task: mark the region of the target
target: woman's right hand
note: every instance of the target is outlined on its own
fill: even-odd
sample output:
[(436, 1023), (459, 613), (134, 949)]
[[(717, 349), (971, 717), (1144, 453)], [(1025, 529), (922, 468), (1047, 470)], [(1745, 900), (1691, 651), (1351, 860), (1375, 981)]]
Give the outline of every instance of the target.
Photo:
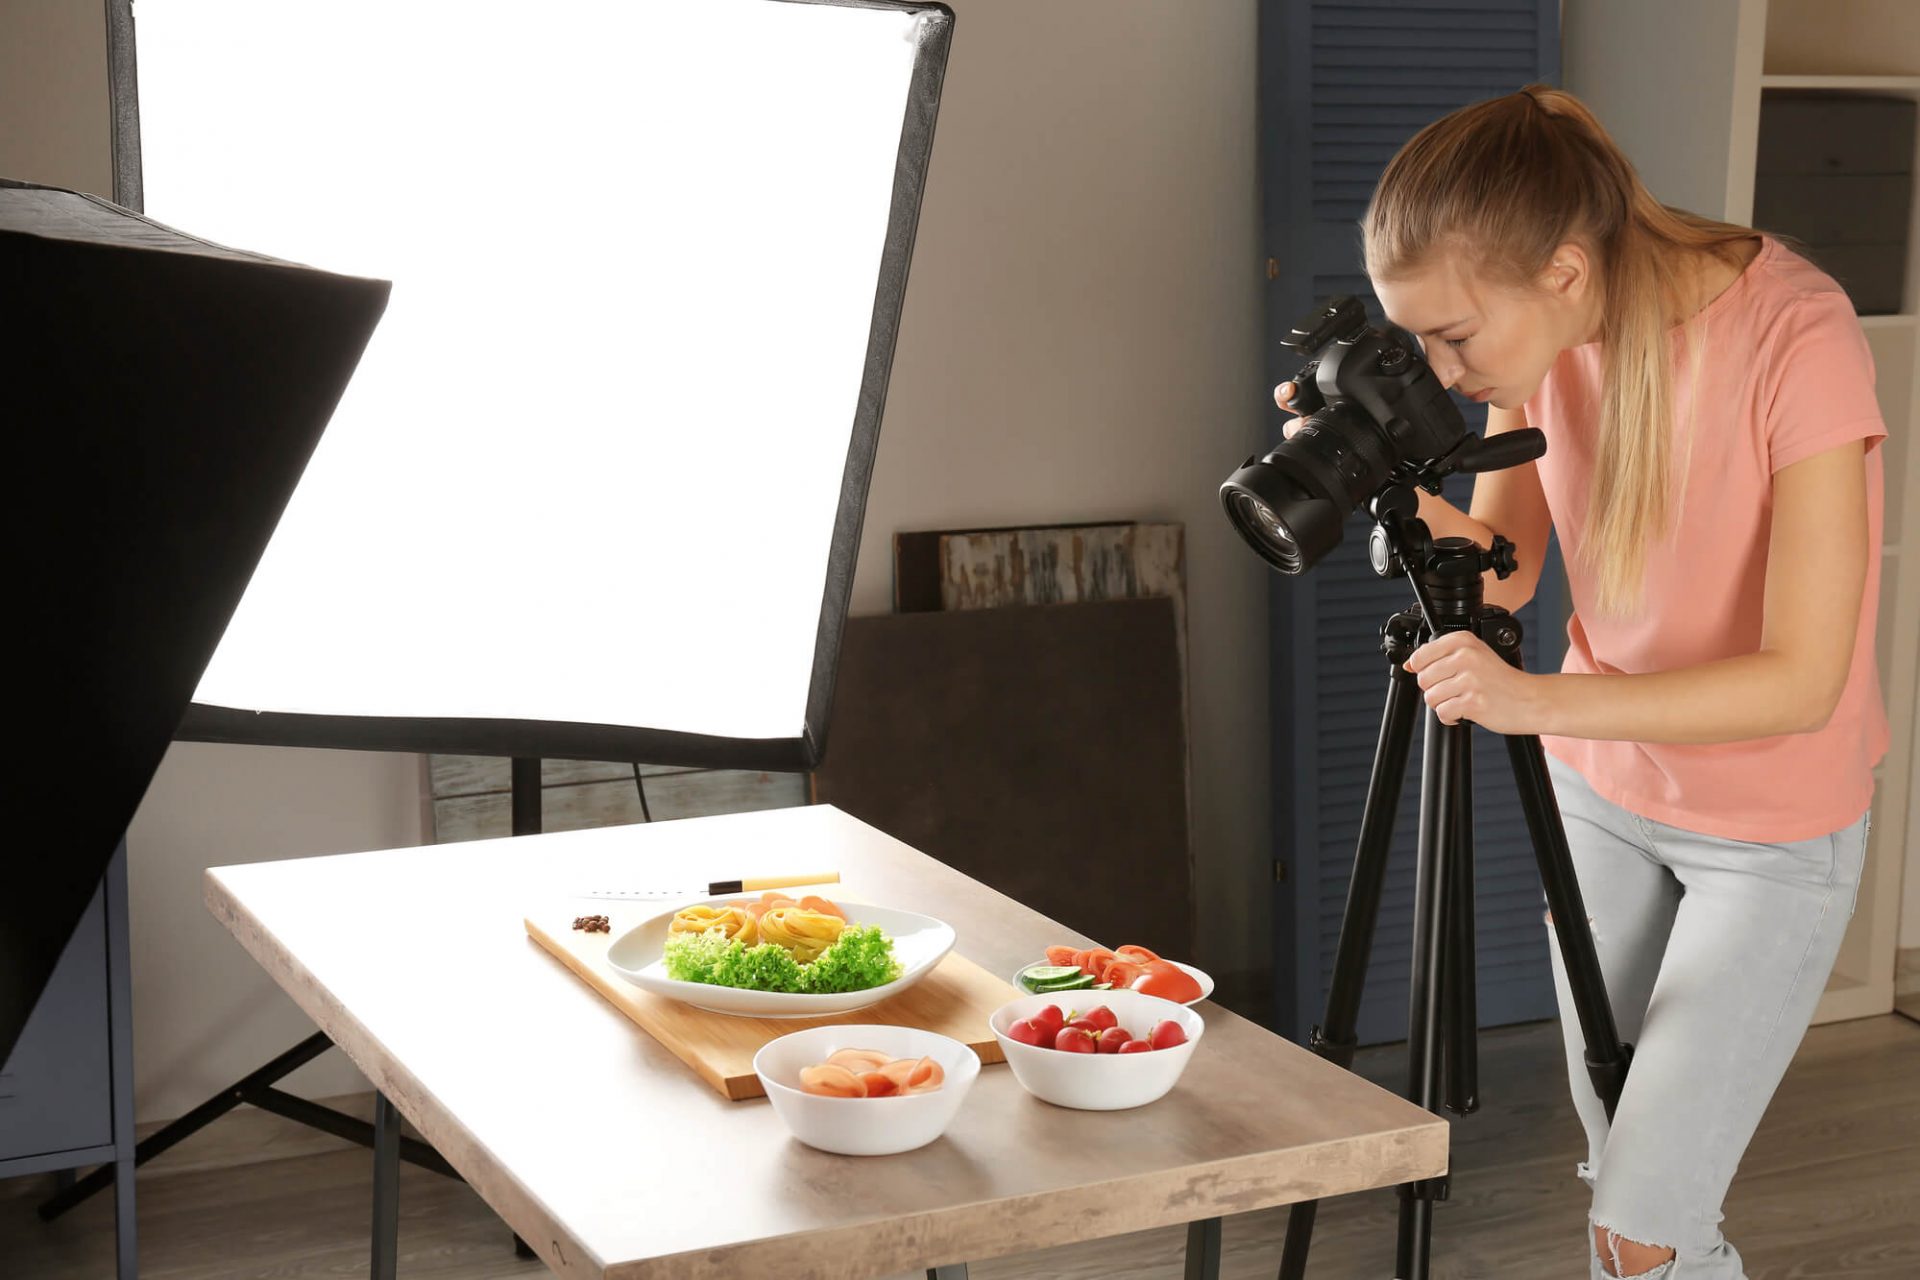
[(1278, 407), (1292, 416), (1283, 424), (1283, 438), (1290, 438), (1299, 428), (1304, 419), (1292, 403), (1296, 388), (1295, 383), (1290, 380), (1280, 384), (1275, 388), (1274, 397)]

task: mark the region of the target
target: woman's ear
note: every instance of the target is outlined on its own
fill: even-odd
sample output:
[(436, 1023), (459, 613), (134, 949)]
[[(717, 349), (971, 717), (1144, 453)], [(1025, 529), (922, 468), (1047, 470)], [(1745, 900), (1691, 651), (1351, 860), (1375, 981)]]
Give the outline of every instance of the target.
[(1592, 285), (1592, 261), (1586, 249), (1577, 242), (1567, 241), (1556, 247), (1540, 277), (1539, 285), (1559, 301), (1578, 302), (1584, 299)]

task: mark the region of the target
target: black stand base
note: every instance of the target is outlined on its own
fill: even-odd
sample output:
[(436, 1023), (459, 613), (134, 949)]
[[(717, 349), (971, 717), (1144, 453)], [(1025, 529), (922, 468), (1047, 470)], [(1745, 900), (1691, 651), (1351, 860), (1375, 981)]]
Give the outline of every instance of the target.
[[(331, 1047), (331, 1042), (322, 1032), (314, 1035), (135, 1145), (135, 1167), (161, 1154), (244, 1102), (369, 1148), (375, 1147), (375, 1125), (271, 1087), (274, 1083)], [(114, 1166), (103, 1165), (43, 1202), (37, 1210), (41, 1219), (51, 1221), (113, 1183)], [(449, 1177), (459, 1176), (432, 1147), (411, 1138), (400, 1138), (399, 1158)]]

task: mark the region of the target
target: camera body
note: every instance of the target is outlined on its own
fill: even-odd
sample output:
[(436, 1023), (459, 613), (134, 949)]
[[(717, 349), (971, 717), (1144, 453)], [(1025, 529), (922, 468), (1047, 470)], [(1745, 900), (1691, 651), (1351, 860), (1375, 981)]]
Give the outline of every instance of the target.
[(1295, 405), (1305, 416), (1297, 430), (1266, 456), (1250, 458), (1222, 487), (1222, 500), (1231, 521), (1262, 556), (1282, 572), (1299, 575), (1339, 543), (1345, 518), (1390, 483), (1417, 483), (1437, 493), (1438, 478), (1473, 437), (1456, 403), (1413, 343), (1401, 332), (1369, 326), (1363, 302), (1344, 295), (1332, 298), (1297, 324), (1283, 344), (1309, 358), (1295, 377)]

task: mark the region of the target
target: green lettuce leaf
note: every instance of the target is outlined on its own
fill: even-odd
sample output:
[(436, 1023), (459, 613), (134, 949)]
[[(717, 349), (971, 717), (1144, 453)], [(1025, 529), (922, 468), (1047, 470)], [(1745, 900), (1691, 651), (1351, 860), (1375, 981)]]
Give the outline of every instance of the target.
[(803, 969), (804, 990), (816, 994), (829, 994), (864, 990), (891, 982), (900, 975), (901, 967), (894, 956), (892, 942), (877, 925), (846, 927), (835, 943)]
[(772, 942), (748, 947), (737, 940), (727, 941), (718, 934), (672, 934), (665, 943), (663, 959), (668, 976), (676, 980), (774, 992), (825, 994), (859, 991), (886, 984), (899, 976), (901, 968), (893, 954), (892, 941), (876, 926), (849, 926), (835, 943), (808, 965), (800, 965), (786, 949)]

